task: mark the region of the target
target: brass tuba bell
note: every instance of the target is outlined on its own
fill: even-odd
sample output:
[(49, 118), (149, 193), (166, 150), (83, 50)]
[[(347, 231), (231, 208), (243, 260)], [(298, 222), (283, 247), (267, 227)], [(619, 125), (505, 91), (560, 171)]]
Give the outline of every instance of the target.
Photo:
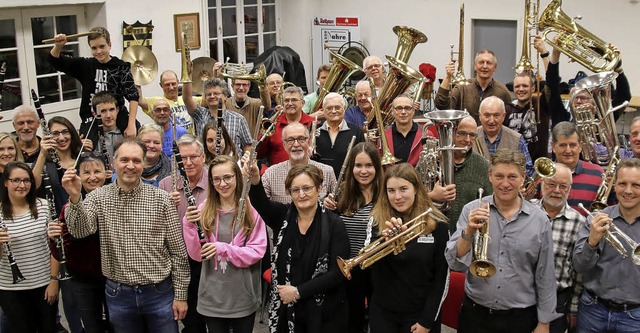
[(557, 169), (555, 163), (550, 159), (545, 157), (541, 157), (536, 159), (534, 165), (534, 169), (536, 174), (534, 178), (529, 178), (524, 186), (524, 191), (523, 195), (526, 200), (530, 200), (534, 198), (537, 192), (537, 186), (542, 179), (550, 178), (555, 176)]
[(246, 80), (256, 82), (261, 92), (266, 88), (266, 68), (264, 64), (260, 64), (257, 70), (253, 74), (249, 74), (246, 70), (243, 65), (239, 64), (234, 64), (224, 63), (220, 71), (220, 75), (225, 78), (229, 78), (233, 80), (238, 79)]
[(425, 43), (428, 39), (425, 34), (418, 30), (414, 28), (403, 26), (394, 26), (393, 31), (398, 37), (398, 41), (394, 58), (403, 62), (408, 62), (409, 59), (416, 45), (420, 43)]
[(325, 83), (320, 90), (316, 102), (311, 110), (310, 114), (315, 113), (321, 106), (326, 95), (331, 92), (337, 92), (351, 75), (357, 71), (361, 71), (362, 68), (348, 59), (328, 49), (331, 57), (332, 66), (330, 70)]
[(553, 47), (590, 70), (594, 72), (610, 71), (616, 68), (621, 59), (618, 53), (606, 42), (591, 33), (574, 21), (581, 17), (571, 18), (561, 10), (562, 0), (552, 0), (540, 15), (540, 19), (538, 23), (538, 27), (542, 32), (542, 37)]

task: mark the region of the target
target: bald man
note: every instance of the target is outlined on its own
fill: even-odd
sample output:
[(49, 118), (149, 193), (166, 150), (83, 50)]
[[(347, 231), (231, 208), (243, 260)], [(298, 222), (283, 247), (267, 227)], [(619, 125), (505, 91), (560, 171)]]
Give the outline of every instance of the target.
[[(164, 134), (162, 148), (163, 152), (170, 158), (173, 154), (172, 146), (174, 138), (172, 122), (172, 110), (168, 101), (164, 99), (157, 99), (153, 105), (153, 109), (152, 114), (154, 122), (164, 130)], [(181, 126), (176, 126), (176, 132), (175, 139), (176, 139), (187, 133), (187, 130)]]

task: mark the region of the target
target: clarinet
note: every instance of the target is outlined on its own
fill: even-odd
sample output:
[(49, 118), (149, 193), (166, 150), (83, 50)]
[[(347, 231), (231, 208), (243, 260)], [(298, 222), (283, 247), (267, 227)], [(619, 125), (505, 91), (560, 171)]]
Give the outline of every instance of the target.
[[(97, 124), (98, 144), (100, 148), (100, 151), (106, 166), (106, 170), (112, 170), (111, 159), (107, 149), (106, 140), (102, 120), (100, 115), (96, 113), (96, 117), (94, 117)], [(111, 183), (111, 178), (105, 179), (105, 184)]]
[[(189, 207), (190, 206), (196, 206), (197, 202), (191, 191), (189, 182), (184, 165), (177, 143), (174, 140), (172, 149), (173, 151), (173, 156), (175, 156), (176, 163), (182, 179), (183, 183), (183, 190)], [(196, 222), (195, 224), (199, 239), (201, 243), (206, 242), (206, 237), (203, 229), (200, 222)]]
[[(59, 221), (57, 213), (56, 215), (54, 194), (52, 190), (50, 179), (47, 172), (45, 167), (42, 174), (42, 177), (45, 190), (45, 195), (48, 202), (49, 210), (49, 223), (54, 222), (58, 223)], [(59, 260), (59, 271), (58, 280), (66, 280), (72, 277), (68, 271), (66, 264), (67, 264), (66, 253), (63, 240), (62, 235), (55, 237), (56, 248)]]
[(334, 199), (337, 203), (339, 197), (341, 194), (344, 187), (342, 183), (351, 151), (355, 143), (356, 136), (352, 136), (352, 138), (349, 145), (342, 165), (341, 168), (337, 181), (337, 185), (336, 189), (334, 193)]
[(7, 62), (3, 61), (1, 66), (0, 64), (0, 112), (2, 109), (2, 95), (4, 88), (4, 82), (6, 71), (6, 66)]
[[(24, 277), (20, 271), (18, 266), (12, 253), (11, 247), (9, 243), (3, 243), (4, 250), (6, 253), (10, 267), (12, 272), (13, 284), (16, 284), (25, 280)], [(5, 225), (1, 210), (0, 211), (0, 228), (7, 230)]]
[[(171, 173), (172, 187), (172, 191), (177, 191), (177, 161), (176, 156), (174, 152), (171, 158)], [(172, 129), (172, 141), (174, 144), (174, 148), (176, 144), (176, 132), (177, 128), (176, 123), (175, 111), (176, 110), (172, 109), (172, 114), (171, 118), (172, 124), (171, 123)], [(173, 150), (175, 152), (175, 148)]]
[(222, 99), (219, 99), (218, 104), (217, 122), (216, 141), (216, 156), (220, 156), (221, 154), (221, 144), (222, 136), (223, 108)]
[[(50, 136), (51, 133), (47, 125), (47, 122), (44, 115), (39, 99), (39, 97), (35, 91), (35, 90), (31, 89), (32, 98), (34, 103), (34, 106), (37, 112), (39, 119), (41, 128), (45, 136)], [(55, 163), (58, 171), (62, 171), (62, 167), (60, 161), (60, 159), (55, 149), (53, 147), (49, 152), (51, 160)]]

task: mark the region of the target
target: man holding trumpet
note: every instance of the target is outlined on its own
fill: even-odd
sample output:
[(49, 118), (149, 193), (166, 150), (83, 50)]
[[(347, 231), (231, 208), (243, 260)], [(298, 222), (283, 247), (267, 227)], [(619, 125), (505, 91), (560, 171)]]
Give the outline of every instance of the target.
[[(451, 269), (464, 272), (470, 267), (465, 284), (465, 296), (458, 321), (458, 333), (472, 332), (479, 333), (549, 332), (549, 323), (559, 316), (555, 313), (556, 299), (556, 283), (554, 271), (553, 247), (549, 219), (543, 212), (524, 199), (519, 191), (524, 182), (525, 160), (522, 154), (514, 150), (500, 149), (492, 156), (489, 178), (495, 194), (480, 199), (465, 205), (458, 220), (457, 229), (448, 242), (445, 256)], [(473, 269), (475, 265), (489, 267), (488, 274), (483, 276)], [(483, 246), (477, 246), (483, 235), (485, 240)], [(476, 231), (479, 237), (474, 238)]]
[[(637, 219), (640, 214), (640, 158), (623, 159), (618, 165), (615, 184), (615, 190), (619, 203), (589, 216), (586, 223), (581, 225), (573, 254), (573, 265), (577, 272), (583, 275), (584, 290), (580, 298), (578, 310), (578, 332), (640, 332), (640, 283), (640, 250), (636, 241), (640, 239), (640, 224)], [(608, 235), (616, 236), (626, 252), (626, 257), (617, 252), (606, 239)], [(621, 232), (613, 232), (615, 228)]]

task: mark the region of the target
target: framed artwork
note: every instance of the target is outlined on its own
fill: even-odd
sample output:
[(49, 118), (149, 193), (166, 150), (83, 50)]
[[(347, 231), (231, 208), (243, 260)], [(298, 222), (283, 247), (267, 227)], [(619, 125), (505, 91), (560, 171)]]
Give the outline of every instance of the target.
[(199, 13), (188, 13), (186, 14), (174, 14), (174, 29), (175, 43), (176, 51), (180, 51), (182, 42), (181, 33), (185, 32), (187, 36), (187, 40), (188, 46), (192, 49), (199, 49), (201, 46), (200, 40)]

